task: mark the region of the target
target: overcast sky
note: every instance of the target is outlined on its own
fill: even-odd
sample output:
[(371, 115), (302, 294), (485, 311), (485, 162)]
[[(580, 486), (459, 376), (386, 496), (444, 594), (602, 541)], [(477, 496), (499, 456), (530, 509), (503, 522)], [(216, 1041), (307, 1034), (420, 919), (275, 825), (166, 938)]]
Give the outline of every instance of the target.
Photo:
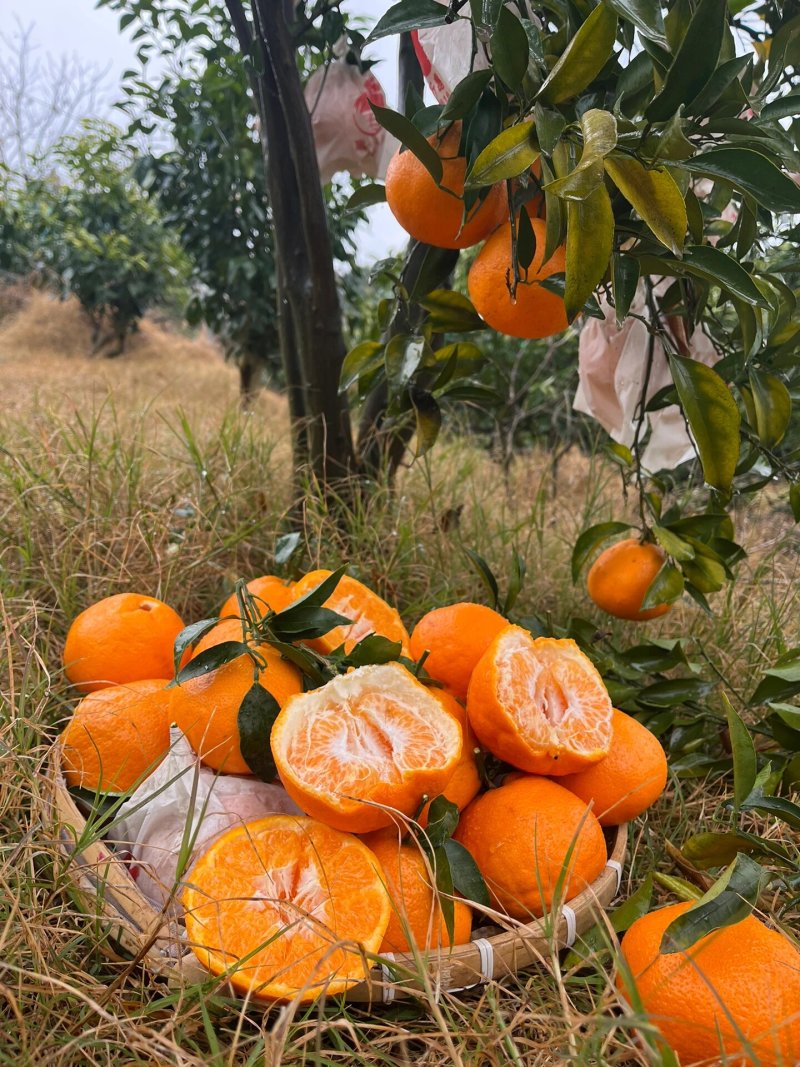
[[(96, 9), (93, 0), (0, 0), (2, 32), (7, 36), (14, 30), (15, 19), (25, 27), (34, 24), (32, 40), (41, 51), (59, 57), (65, 54), (73, 54), (86, 64), (109, 68), (108, 78), (109, 100), (117, 99), (115, 89), (124, 70), (138, 65), (135, 56), (136, 47), (130, 40), (132, 26), (125, 35), (118, 31), (118, 15), (106, 8)], [(370, 224), (365, 227), (359, 243), (365, 259), (378, 259), (401, 248), (405, 242), (405, 236), (390, 214), (386, 205), (377, 205), (370, 209)], [(396, 106), (397, 78), (397, 39), (389, 38), (378, 42), (368, 55), (381, 60), (374, 70), (385, 91), (390, 106)], [(344, 5), (350, 13), (364, 15), (372, 24), (387, 7), (387, 0), (350, 0)]]

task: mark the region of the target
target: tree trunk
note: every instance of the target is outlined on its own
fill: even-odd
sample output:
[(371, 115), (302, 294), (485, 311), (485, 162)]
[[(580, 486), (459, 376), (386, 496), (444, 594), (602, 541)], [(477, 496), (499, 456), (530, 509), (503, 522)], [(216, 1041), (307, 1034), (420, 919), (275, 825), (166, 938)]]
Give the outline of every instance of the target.
[(354, 473), (355, 463), (348, 409), (337, 388), (345, 349), (333, 260), (309, 114), (304, 99), (284, 3), (273, 0), (253, 0), (255, 27), (251, 27), (238, 0), (226, 0), (240, 46), (253, 67), (251, 77), (258, 107), (262, 145), (266, 150), (266, 167), (276, 246), (281, 354), (289, 393), (296, 471), (305, 464), (322, 487), (332, 486)]

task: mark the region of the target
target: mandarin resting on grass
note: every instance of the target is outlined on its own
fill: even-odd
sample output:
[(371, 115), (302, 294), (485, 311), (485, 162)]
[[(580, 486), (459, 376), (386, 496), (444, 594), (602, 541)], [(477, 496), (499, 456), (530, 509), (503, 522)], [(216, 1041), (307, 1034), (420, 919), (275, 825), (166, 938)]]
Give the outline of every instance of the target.
[[(333, 593), (325, 602), (324, 606), (352, 620), (350, 625), (337, 626), (322, 637), (303, 642), (325, 656), (344, 643), (346, 651), (350, 651), (362, 639), (374, 633), (400, 643), (405, 651), (408, 645), (409, 635), (397, 610), (357, 579), (344, 575), (339, 581)], [(319, 586), (333, 572), (322, 569), (307, 573), (294, 585), (293, 600), (298, 600)]]
[[(661, 951), (662, 938), (667, 927), (692, 906), (687, 901), (653, 911), (637, 919), (622, 938), (621, 951), (628, 974), (620, 971), (616, 982), (627, 1000), (638, 1003), (684, 1064), (718, 1064), (722, 1058), (732, 1067), (746, 1064), (761, 1067), (785, 1067), (800, 1062), (800, 951), (786, 938), (751, 915), (737, 923), (705, 935), (687, 950), (666, 954)], [(635, 1001), (628, 984), (631, 976), (635, 987)]]
[[(256, 578), (247, 583), (246, 588), (255, 601), (255, 606), (261, 618), (271, 611), (279, 612), (289, 605), (294, 598), (292, 585), (275, 576), (269, 575)], [(229, 596), (220, 609), (220, 618), (231, 616), (239, 617), (240, 611), (237, 597), (235, 592)]]
[(609, 751), (612, 732), (612, 705), (601, 676), (586, 656), (571, 639), (533, 638), (528, 631), (518, 626), (507, 626), (494, 639), (474, 670), (468, 691), (467, 710), (470, 723), (478, 739), (490, 752), (520, 769), (536, 774), (560, 775), (573, 773), (603, 758)]
[(631, 538), (616, 543), (603, 551), (593, 563), (587, 574), (587, 594), (597, 606), (612, 616), (631, 621), (645, 621), (662, 616), (670, 610), (671, 604), (660, 604), (642, 611), (642, 604), (649, 588), (667, 558), (662, 548), (652, 543)]
[(561, 872), (566, 868), (561, 902), (566, 902), (582, 891), (596, 879), (606, 865), (607, 853), (604, 836), (598, 821), (585, 803), (551, 779), (520, 774), (497, 788), (488, 790), (472, 801), (462, 813), (454, 837), (471, 853), (485, 880), (495, 905), (517, 919), (530, 921), (531, 916), (542, 916), (553, 905)]
[(334, 995), (365, 979), (365, 954), (379, 951), (390, 916), (391, 905), (374, 854), (357, 838), (305, 817), (274, 815), (232, 829), (216, 840), (190, 871), (183, 896), (188, 942), (200, 961), (215, 975), (230, 971), (229, 980), (237, 991), (270, 1000), (295, 998), (303, 1002), (325, 993)]
[(91, 605), (76, 617), (68, 631), (63, 656), (66, 677), (83, 692), (89, 692), (113, 685), (155, 678), (170, 678), (173, 673), (173, 645), (184, 624), (176, 612), (165, 603), (153, 597), (137, 593), (121, 593), (103, 599)]
[(360, 833), (387, 827), (394, 821), (393, 811), (413, 818), (426, 795), (433, 799), (445, 789), (462, 756), (462, 731), (457, 721), (404, 666), (394, 663), (361, 667), (336, 677), (320, 688), (290, 698), (278, 716), (271, 731), (271, 750), (283, 784), (292, 799), (308, 814), (339, 829)]
[(527, 270), (522, 270), (514, 301), (509, 288), (513, 278), (511, 254), (512, 244), (511, 225), (507, 222), (494, 231), (476, 257), (468, 273), (468, 288), (470, 299), (482, 319), (497, 332), (523, 339), (537, 339), (552, 336), (566, 330), (568, 323), (563, 297), (539, 284), (552, 275), (565, 272), (566, 246), (559, 246), (547, 262), (543, 261), (546, 245), (546, 223), (538, 217), (531, 217), (531, 222), (536, 244), (533, 259)]
[(392, 910), (380, 952), (411, 952), (412, 944), (420, 949), (435, 949), (468, 943), (470, 939), (472, 924), (472, 911), (464, 901), (454, 901), (453, 936), (451, 941), (444, 916), (433, 887), (432, 872), (419, 847), (414, 843), (402, 844), (397, 828), (392, 827), (364, 836), (364, 842), (375, 854), (380, 864), (391, 901)]
[(170, 712), (172, 691), (167, 688), (170, 678), (141, 680), (104, 688), (90, 693), (79, 702), (61, 737), (64, 775), (68, 786), (103, 792), (125, 792), (133, 787), (156, 767), (168, 752), (170, 743)]
[(592, 807), (602, 826), (615, 826), (634, 819), (654, 803), (662, 793), (666, 784), (668, 768), (665, 752), (654, 734), (634, 718), (613, 708), (611, 745), (608, 753), (603, 759), (583, 770), (560, 779), (560, 783)]
[(390, 160), (385, 179), (386, 200), (393, 215), (406, 232), (417, 240), (440, 248), (463, 249), (480, 242), (501, 223), (507, 212), (506, 192), (502, 183), (492, 186), (465, 211), (464, 190), (466, 159), (459, 153), (461, 122), (455, 122), (443, 134), (430, 136), (427, 141), (436, 151), (442, 161), (443, 171), (441, 182), (438, 186), (427, 169), (410, 150), (401, 150)]
[(497, 633), (508, 625), (508, 621), (496, 611), (484, 605), (468, 602), (461, 602), (433, 609), (424, 615), (413, 629), (409, 645), (412, 658), (418, 660), (427, 651), (424, 667), (431, 677), (447, 686), (458, 699), (465, 700), (470, 679), (475, 666)]
[[(245, 695), (254, 684), (254, 662), (246, 652), (237, 658), (203, 675), (188, 680), (173, 688), (172, 716), (205, 766), (230, 774), (251, 774), (251, 770), (241, 752), (237, 721), (239, 708)], [(258, 683), (274, 696), (280, 706), (303, 689), (302, 676), (295, 666), (282, 658), (274, 648), (268, 645), (257, 645), (256, 650), (266, 660), (266, 667), (258, 673)], [(197, 645), (194, 656), (208, 648), (226, 641), (242, 641), (242, 625), (237, 619), (217, 624)]]

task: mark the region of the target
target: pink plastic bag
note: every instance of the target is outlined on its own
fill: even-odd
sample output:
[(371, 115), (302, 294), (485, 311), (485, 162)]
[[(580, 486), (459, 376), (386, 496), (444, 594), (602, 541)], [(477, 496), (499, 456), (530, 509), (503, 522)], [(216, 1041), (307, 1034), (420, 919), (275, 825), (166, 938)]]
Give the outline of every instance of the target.
[(349, 63), (343, 58), (336, 58), (331, 63), (316, 70), (305, 86), (305, 100), (310, 112), (321, 181), (326, 184), (336, 172), (346, 171), (354, 176), (383, 177), (397, 143), (376, 121), (369, 104), (386, 107), (386, 98), (382, 87), (372, 71), (361, 72), (357, 65)]

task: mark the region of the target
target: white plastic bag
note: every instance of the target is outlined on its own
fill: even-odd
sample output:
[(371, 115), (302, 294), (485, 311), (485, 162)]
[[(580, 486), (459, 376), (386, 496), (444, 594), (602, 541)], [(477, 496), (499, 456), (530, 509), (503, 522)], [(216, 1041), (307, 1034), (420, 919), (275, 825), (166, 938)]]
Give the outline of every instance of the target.
[(326, 184), (336, 172), (345, 171), (354, 176), (382, 177), (398, 144), (378, 123), (370, 107), (370, 102), (381, 107), (386, 107), (386, 98), (382, 87), (370, 69), (362, 74), (357, 65), (346, 62), (346, 58), (335, 58), (331, 63), (315, 70), (305, 86), (305, 100), (310, 112), (321, 181)]
[[(164, 906), (176, 881), (179, 855), (189, 821), (188, 836), (196, 832), (187, 871), (195, 860), (206, 851), (213, 840), (232, 827), (276, 812), (303, 814), (279, 784), (268, 784), (249, 776), (222, 775), (202, 766), (180, 730), (172, 727), (170, 751), (162, 762), (122, 806), (111, 836), (115, 843), (129, 850), (133, 858), (133, 874), (142, 893), (159, 909)], [(181, 908), (176, 899), (169, 911), (175, 915)]]
[[(635, 438), (637, 413), (647, 362), (648, 332), (643, 322), (631, 317), (617, 328), (614, 309), (602, 298), (599, 303), (606, 319), (589, 319), (582, 328), (579, 341), (579, 384), (573, 404), (574, 408), (593, 417), (604, 427), (614, 441), (630, 447)], [(651, 432), (642, 456), (643, 467), (652, 472), (672, 468), (694, 457), (695, 453), (679, 406), (672, 405), (660, 411), (644, 414)], [(648, 400), (672, 381), (663, 344), (656, 338), (650, 379), (647, 391)], [(708, 365), (715, 363), (719, 355), (708, 337), (698, 328), (689, 342), (692, 357)], [(633, 314), (647, 316), (644, 285), (640, 284), (630, 309)], [(657, 282), (654, 288), (655, 294), (664, 293), (672, 279)]]

